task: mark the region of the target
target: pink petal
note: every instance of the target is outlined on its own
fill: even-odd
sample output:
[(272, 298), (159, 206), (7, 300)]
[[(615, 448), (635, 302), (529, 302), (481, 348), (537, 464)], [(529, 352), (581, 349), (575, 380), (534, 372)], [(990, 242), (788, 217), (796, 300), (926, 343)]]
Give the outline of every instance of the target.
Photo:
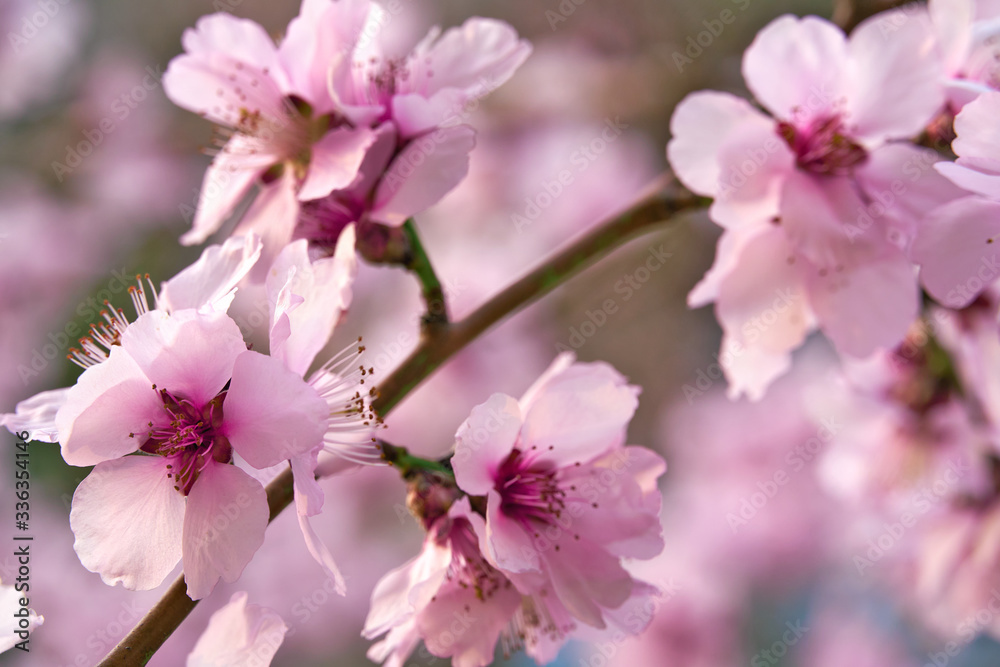
[(245, 155), (249, 155), (250, 147), (247, 140), (238, 134), (232, 138), (215, 158), (206, 171), (198, 197), (197, 208), (193, 217), (192, 228), (181, 237), (180, 242), (185, 245), (193, 245), (202, 243), (219, 229), (249, 192), (255, 180), (267, 167), (266, 163), (255, 164), (247, 162)]
[(288, 631), (288, 627), (278, 614), (272, 610), (255, 604), (247, 604), (247, 592), (236, 592), (229, 602), (212, 615), (203, 633), (187, 658), (186, 667), (241, 667), (245, 665), (269, 665)]
[(304, 201), (324, 197), (332, 191), (347, 188), (355, 180), (367, 150), (377, 137), (374, 132), (366, 128), (356, 130), (340, 129), (329, 132), (311, 147), (311, 156), (307, 176), (298, 193), (299, 200)]
[(788, 176), (782, 192), (780, 218), (780, 225), (792, 246), (811, 263), (822, 269), (834, 271), (837, 266), (850, 264), (880, 252), (889, 245), (886, 232), (887, 218), (874, 216), (871, 228), (864, 226), (865, 204), (859, 196), (857, 185), (853, 180), (845, 177), (819, 177), (796, 171)]
[(960, 69), (968, 55), (971, 44), (973, 22), (975, 15), (975, 0), (930, 0), (927, 7), (940, 48), (944, 55), (944, 62), (947, 74), (954, 74)]
[(942, 161), (935, 164), (935, 169), (943, 176), (964, 190), (1000, 201), (1000, 161), (969, 158), (959, 158), (959, 162)]
[(716, 312), (723, 329), (733, 341), (748, 347), (754, 347), (771, 354), (782, 354), (799, 347), (815, 324), (795, 252), (786, 240), (784, 231), (778, 226), (771, 225), (762, 229), (746, 243), (735, 266), (721, 282), (716, 303)]
[(329, 550), (316, 533), (311, 524), (308, 516), (301, 513), (297, 513), (299, 525), (302, 532), (307, 549), (310, 554), (323, 569), (326, 575), (334, 584), (336, 592), (341, 595), (346, 595), (346, 583)]
[(494, 650), (500, 634), (508, 625), (521, 603), (521, 595), (514, 589), (501, 587), (488, 597), (479, 596), (473, 587), (461, 587), (456, 581), (446, 581), (424, 611), (417, 616), (417, 626), (429, 652), (439, 657), (451, 657), (453, 667), (484, 667), (493, 664)]
[(630, 597), (633, 585), (632, 579), (619, 562), (619, 558), (603, 550), (600, 545), (583, 538), (577, 540), (567, 535), (559, 550), (553, 548), (545, 552), (554, 592), (572, 615), (592, 627), (601, 628), (605, 627), (601, 608), (618, 608)]
[(526, 531), (521, 524), (505, 515), (502, 510), (502, 500), (497, 490), (490, 490), (487, 495), (487, 518), (485, 526), (485, 543), (488, 549), (486, 553), (497, 568), (507, 573), (538, 572), (541, 567), (538, 550), (535, 546), (531, 536)]
[(237, 358), (232, 371), (232, 379), (224, 404), (225, 427), (227, 436), (236, 450), (251, 466), (260, 469), (274, 465), (283, 460), (304, 454), (320, 446), (326, 428), (329, 409), (325, 401), (297, 374), (289, 370), (278, 360), (253, 351), (246, 351)]
[[(892, 138), (905, 138), (919, 134), (945, 103), (945, 92), (942, 83), (944, 72), (928, 17), (925, 13), (909, 9), (879, 13), (860, 24), (851, 34), (848, 46), (852, 80), (847, 109), (856, 136), (867, 139), (870, 143)], [(893, 25), (893, 31), (887, 34), (886, 25)]]
[(466, 492), (475, 495), (482, 495), (494, 488), (496, 470), (512, 451), (522, 424), (521, 412), (516, 400), (503, 394), (498, 393), (492, 395), (486, 402), (475, 407), (468, 418), (459, 428), (456, 434), (456, 444), (452, 464), (458, 485)]
[[(269, 354), (285, 363), (288, 368), (300, 375), (305, 375), (318, 352), (325, 347), (351, 299), (351, 285), (357, 269), (357, 260), (354, 251), (354, 226), (350, 225), (341, 232), (335, 256), (309, 261), (307, 240), (301, 239), (285, 247), (272, 264), (265, 281), (270, 305), (272, 323)], [(342, 245), (351, 249), (350, 253), (341, 252)]]
[(1000, 278), (1000, 266), (994, 241), (1000, 236), (1000, 203), (973, 196), (961, 199), (936, 209), (926, 217), (912, 248), (913, 259), (921, 265), (921, 281), (930, 294), (938, 301), (952, 308), (963, 308), (973, 301), (983, 289)]
[(168, 460), (162, 457), (131, 456), (98, 464), (78, 486), (73, 497), (70, 524), (76, 538), (74, 547), (84, 567), (101, 575), (102, 580), (110, 586), (121, 582), (129, 590), (147, 590), (157, 587), (175, 567), (180, 558), (185, 509), (184, 497), (174, 488), (174, 481), (166, 475)]
[(385, 19), (387, 14), (377, 5), (367, 0), (343, 0), (336, 2), (325, 0), (307, 0), (301, 4), (299, 15), (290, 22), (284, 38), (279, 47), (279, 57), (292, 81), (292, 90), (312, 104), (316, 114), (324, 114), (336, 108), (337, 104), (328, 91), (328, 80), (329, 70), (345, 62), (349, 67), (353, 62), (352, 47), (363, 33), (370, 15), (377, 14), (379, 18)]
[(414, 50), (413, 60), (417, 65), (415, 86), (424, 87), (424, 92), (430, 94), (446, 88), (460, 89), (468, 99), (475, 99), (486, 95), (508, 80), (526, 59), (531, 51), (531, 45), (525, 40), (519, 39), (516, 31), (507, 23), (494, 19), (474, 17), (469, 19), (460, 27), (447, 30), (439, 39), (430, 44), (433, 34)]
[(375, 194), (375, 202), (370, 215), (371, 220), (393, 226), (400, 226), (409, 218), (436, 203), (456, 186), (467, 174), (469, 162), (469, 153), (475, 145), (475, 132), (470, 126), (461, 125), (451, 128), (441, 129), (414, 140), (397, 156), (384, 176)]
[(962, 111), (955, 117), (954, 127), (957, 137), (952, 144), (953, 151), (961, 158), (977, 158), (995, 160), (1000, 159), (1000, 129), (995, 121), (1000, 113), (1000, 92), (988, 92), (963, 107)]
[(252, 231), (260, 236), (263, 243), (262, 255), (251, 275), (255, 282), (263, 282), (267, 271), (277, 254), (291, 241), (294, 229), (299, 215), (300, 207), (296, 192), (295, 176), (287, 168), (280, 180), (263, 187), (237, 227), (234, 233), (246, 234)]
[(170, 314), (155, 310), (142, 315), (126, 329), (121, 338), (121, 346), (142, 370), (151, 383), (197, 405), (203, 405), (215, 397), (230, 379), (236, 358), (247, 349), (238, 325), (224, 313), (202, 313), (192, 310), (184, 310)]
[(235, 466), (211, 462), (201, 472), (188, 495), (183, 527), (183, 563), (188, 596), (195, 600), (203, 598), (213, 590), (220, 577), (230, 583), (236, 581), (263, 541), (269, 514), (266, 493), (260, 483)]
[(865, 357), (880, 348), (890, 348), (900, 343), (919, 312), (919, 291), (914, 268), (900, 251), (889, 251), (883, 257), (824, 275), (810, 273), (807, 277), (810, 301), (824, 332), (840, 352), (857, 357)]
[(62, 388), (53, 390), (41, 392), (18, 403), (13, 414), (0, 414), (0, 424), (15, 434), (22, 431), (27, 431), (29, 435), (28, 439), (43, 442), (54, 443), (59, 441), (59, 436), (55, 418), (58, 411), (67, 401), (69, 393), (69, 388)]
[(392, 116), (402, 138), (409, 139), (434, 130), (440, 126), (452, 123), (461, 118), (467, 102), (467, 95), (459, 89), (448, 88), (437, 92), (430, 97), (417, 93), (396, 95), (392, 99)]
[(760, 31), (744, 55), (742, 70), (748, 87), (760, 103), (779, 119), (791, 119), (797, 111), (810, 118), (823, 115), (834, 107), (849, 91), (847, 78), (848, 46), (843, 32), (831, 22), (815, 17), (800, 18), (786, 15), (774, 20)]
[(699, 91), (686, 96), (676, 107), (670, 121), (670, 130), (673, 137), (667, 145), (667, 157), (673, 170), (684, 184), (697, 193), (708, 196), (715, 196), (719, 189), (723, 166), (720, 162), (720, 150), (742, 123), (766, 124), (773, 134), (774, 124), (746, 101), (731, 94), (712, 91)]
[(687, 303), (690, 308), (698, 308), (717, 300), (721, 284), (731, 272), (735, 270), (742, 255), (744, 246), (752, 239), (756, 237), (760, 230), (758, 226), (746, 226), (735, 229), (724, 231), (718, 240), (715, 259), (712, 266), (699, 282), (688, 295)]
[(763, 398), (767, 388), (774, 380), (788, 372), (791, 367), (791, 353), (787, 351), (781, 352), (772, 352), (756, 347), (747, 347), (735, 341), (729, 335), (724, 335), (719, 357), (720, 363), (729, 384), (727, 395), (730, 400), (735, 400), (745, 393), (751, 401), (757, 401)]
[(202, 16), (193, 28), (186, 29), (182, 37), (182, 44), (187, 54), (209, 58), (217, 54), (227, 54), (241, 61), (261, 67), (273, 66), (277, 50), (273, 40), (261, 26), (250, 20), (236, 17), (227, 13), (217, 13), (210, 15)]
[(370, 609), (362, 632), (363, 636), (370, 639), (378, 636), (411, 618), (416, 612), (425, 608), (444, 582), (453, 558), (449, 540), (438, 541), (436, 534), (430, 533), (426, 538), (418, 556), (383, 576), (376, 585), (372, 593)]
[(314, 516), (320, 512), (324, 503), (325, 495), (316, 478), (316, 471), (320, 449), (318, 448), (299, 456), (292, 457), (289, 461), (293, 474), (296, 509), (299, 515), (306, 516)]
[(779, 215), (781, 195), (785, 184), (790, 175), (795, 173), (795, 159), (787, 144), (778, 137), (773, 122), (767, 122), (761, 117), (752, 117), (731, 132), (727, 142), (720, 149), (718, 157), (721, 168), (716, 196), (709, 210), (710, 218), (720, 226), (731, 229), (751, 224), (767, 223)]
[(163, 283), (159, 293), (157, 307), (164, 310), (173, 311), (189, 308), (194, 309), (206, 308), (210, 310), (226, 312), (235, 294), (236, 288), (260, 257), (261, 245), (259, 238), (252, 234), (245, 237), (231, 237), (222, 244), (207, 247), (197, 261)]
[(66, 393), (64, 405), (56, 412), (55, 423), (62, 446), (62, 454), (67, 463), (80, 466), (93, 465), (137, 451), (142, 444), (150, 422), (159, 425), (169, 421), (161, 399), (152, 389), (151, 381), (122, 347), (113, 347), (107, 360), (86, 370)]
[(530, 405), (521, 405), (525, 417), (521, 433), (522, 447), (538, 446), (538, 459), (553, 461), (560, 465), (571, 465), (577, 462), (585, 462), (623, 443), (627, 426), (638, 404), (639, 388), (628, 384), (626, 379), (609, 365), (601, 362), (574, 364), (548, 381), (534, 397)]

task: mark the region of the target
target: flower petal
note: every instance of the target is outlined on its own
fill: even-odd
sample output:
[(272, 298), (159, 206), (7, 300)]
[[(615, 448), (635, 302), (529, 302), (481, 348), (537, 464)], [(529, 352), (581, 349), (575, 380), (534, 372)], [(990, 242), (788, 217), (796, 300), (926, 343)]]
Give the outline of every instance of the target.
[(538, 446), (538, 460), (548, 460), (564, 465), (587, 461), (608, 450), (623, 444), (627, 426), (637, 408), (639, 388), (628, 384), (626, 378), (605, 362), (576, 363), (551, 378), (539, 388), (530, 404), (521, 406), (525, 416), (521, 434), (522, 447)]
[(159, 389), (166, 389), (173, 395), (187, 399), (196, 405), (203, 405), (214, 398), (231, 378), (235, 359), (247, 349), (239, 326), (224, 313), (202, 313), (192, 310), (184, 310), (169, 314), (163, 311), (155, 310), (142, 315), (127, 327), (121, 338), (121, 346), (142, 370), (145, 376)]
[[(290, 244), (277, 256), (268, 273), (266, 284), (271, 314), (270, 355), (285, 363), (288, 368), (300, 375), (305, 375), (317, 354), (328, 342), (336, 325), (351, 301), (351, 285), (357, 270), (357, 260), (354, 251), (354, 225), (349, 225), (341, 233), (334, 256), (310, 261), (307, 240), (301, 239)], [(351, 253), (340, 252), (342, 247), (350, 247)]]
[(683, 183), (697, 193), (708, 196), (715, 196), (719, 191), (722, 173), (722, 165), (719, 160), (721, 148), (742, 123), (766, 123), (773, 130), (773, 123), (746, 101), (731, 94), (713, 91), (699, 91), (686, 96), (676, 107), (670, 121), (670, 130), (673, 137), (667, 145), (667, 156), (672, 168)]
[(27, 431), (29, 435), (27, 439), (43, 442), (54, 443), (59, 441), (58, 430), (55, 419), (59, 409), (66, 403), (69, 393), (69, 388), (62, 388), (53, 390), (44, 391), (20, 402), (15, 407), (15, 412), (11, 414), (0, 414), (0, 425), (4, 426), (12, 433)]
[(834, 24), (816, 17), (801, 18), (785, 15), (774, 20), (759, 32), (744, 54), (742, 67), (747, 86), (762, 105), (778, 118), (787, 120), (798, 114), (810, 118), (822, 115), (832, 109), (838, 100), (844, 99), (849, 91), (847, 78), (848, 46), (843, 32)]
[(502, 499), (497, 491), (491, 489), (487, 495), (487, 518), (485, 526), (485, 543), (489, 558), (497, 568), (508, 573), (538, 572), (541, 568), (539, 551), (535, 546), (532, 538), (519, 523), (505, 515), (502, 510)]
[(163, 283), (159, 293), (157, 307), (170, 312), (188, 308), (226, 312), (239, 284), (260, 257), (262, 244), (256, 235), (251, 234), (245, 237), (231, 237), (222, 244), (207, 247), (197, 261)]
[[(255, 180), (267, 167), (267, 161), (256, 163), (247, 161), (246, 156), (251, 155), (251, 148), (244, 137), (237, 135), (232, 138), (215, 158), (206, 171), (198, 197), (197, 208), (193, 215), (192, 228), (181, 237), (180, 242), (184, 245), (195, 245), (203, 242), (219, 229), (249, 192)], [(191, 215), (185, 215), (185, 219), (191, 219)]]
[(86, 466), (117, 458), (138, 450), (143, 443), (151, 421), (156, 425), (166, 424), (169, 418), (158, 395), (152, 389), (152, 383), (124, 348), (115, 346), (111, 351), (107, 360), (83, 371), (76, 384), (67, 391), (64, 404), (56, 413), (55, 422), (61, 444), (63, 458), (71, 465)]
[(203, 598), (213, 590), (220, 577), (225, 581), (231, 583), (237, 580), (245, 567), (262, 544), (269, 515), (266, 493), (260, 483), (235, 466), (212, 462), (201, 471), (188, 496), (183, 526), (183, 563), (188, 596), (195, 601)]
[(459, 487), (472, 495), (482, 495), (493, 489), (497, 468), (512, 451), (522, 424), (521, 412), (516, 399), (497, 392), (484, 403), (473, 408), (469, 417), (459, 428), (456, 434), (455, 453), (451, 461)]
[(376, 190), (374, 204), (370, 216), (372, 220), (392, 226), (400, 226), (409, 218), (436, 203), (462, 181), (468, 172), (469, 154), (475, 144), (475, 131), (467, 125), (459, 125), (451, 128), (441, 129), (412, 141), (392, 162)]
[(269, 665), (288, 631), (288, 627), (279, 615), (271, 609), (254, 604), (247, 604), (248, 593), (237, 591), (226, 605), (212, 615), (203, 633), (187, 658), (186, 667), (239, 667), (252, 664), (262, 667)]
[(84, 567), (99, 574), (106, 584), (114, 585), (120, 582), (129, 590), (148, 590), (159, 586), (181, 558), (185, 505), (184, 497), (174, 488), (174, 481), (168, 477), (168, 459), (161, 457), (134, 456), (101, 463), (79, 484), (73, 497), (70, 524), (76, 538), (74, 547)]
[(924, 286), (935, 299), (951, 308), (965, 308), (988, 285), (1000, 278), (1000, 265), (998, 261), (995, 240), (1000, 237), (1000, 203), (971, 195), (933, 210), (926, 218), (912, 247), (913, 259), (921, 265), (920, 277)]
[(327, 422), (329, 409), (325, 401), (297, 374), (289, 370), (278, 360), (254, 351), (245, 351), (236, 360), (232, 373), (232, 380), (224, 403), (225, 433), (235, 449), (251, 466), (260, 469), (274, 465), (283, 460), (304, 454), (320, 446)]
[(284, 175), (278, 180), (263, 187), (237, 227), (234, 233), (246, 234), (252, 232), (260, 235), (263, 244), (262, 255), (251, 274), (252, 278), (255, 282), (264, 282), (267, 271), (277, 254), (291, 241), (294, 229), (299, 216), (300, 206), (296, 193), (295, 177), (287, 168)]
[(312, 527), (308, 516), (301, 513), (297, 513), (299, 525), (302, 532), (307, 549), (310, 554), (323, 569), (330, 580), (334, 582), (335, 591), (342, 596), (346, 594), (346, 583), (329, 550)]
[(347, 188), (355, 179), (368, 149), (376, 138), (375, 132), (366, 128), (358, 129), (340, 129), (329, 132), (311, 147), (311, 156), (307, 176), (298, 193), (298, 199), (302, 201), (321, 198), (336, 190)]
[[(848, 45), (850, 62), (851, 92), (847, 100), (847, 110), (855, 135), (868, 140), (870, 144), (892, 138), (905, 138), (919, 134), (945, 103), (944, 72), (927, 12), (909, 8), (880, 13), (863, 22), (851, 33)], [(891, 33), (886, 32), (886, 25), (892, 25)]]

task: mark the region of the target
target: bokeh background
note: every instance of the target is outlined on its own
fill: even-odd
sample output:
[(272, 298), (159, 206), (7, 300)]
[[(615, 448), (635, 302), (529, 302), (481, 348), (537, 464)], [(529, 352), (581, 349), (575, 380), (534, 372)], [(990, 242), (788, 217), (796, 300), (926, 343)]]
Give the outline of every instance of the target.
[[(694, 214), (633, 242), (474, 343), (419, 389), (388, 419), (387, 438), (429, 456), (443, 456), (469, 410), (497, 390), (518, 396), (562, 348), (574, 349), (581, 360), (606, 360), (644, 389), (629, 440), (658, 449), (671, 466), (664, 479), (666, 552), (655, 562), (636, 564), (636, 572), (665, 589), (650, 629), (640, 641), (567, 646), (559, 665), (717, 666), (736, 665), (997, 665), (1000, 651), (992, 639), (961, 637), (958, 656), (940, 653), (948, 638), (926, 632), (893, 586), (894, 568), (878, 562), (858, 573), (854, 518), (820, 484), (814, 467), (826, 444), (812, 389), (834, 362), (821, 340), (797, 357), (798, 369), (758, 404), (727, 402), (715, 357), (721, 336), (710, 309), (688, 310), (685, 295), (711, 264), (718, 232), (704, 215)], [(222, 10), (255, 20), (278, 38), (299, 7), (294, 0), (176, 1), (0, 0), (0, 413), (40, 390), (71, 384), (79, 371), (64, 356), (106, 300), (127, 308), (127, 277), (148, 272), (157, 284), (192, 262), (201, 250), (176, 243), (189, 224), (214, 128), (202, 119), (171, 105), (158, 82), (170, 59), (180, 52), (180, 34), (202, 15)], [(686, 93), (706, 87), (743, 93), (739, 56), (762, 26), (781, 13), (832, 15), (833, 3), (756, 0), (528, 0), (462, 1), (397, 0), (386, 32), (402, 54), (434, 24), (447, 28), (476, 15), (505, 19), (535, 46), (532, 56), (511, 81), (490, 95), (467, 120), (480, 132), (469, 178), (417, 222), (457, 317), (469, 311), (569, 239), (624, 206), (665, 168), (671, 109)], [(291, 630), (274, 665), (365, 665), (366, 642), (359, 636), (374, 581), (415, 554), (423, 535), (403, 507), (404, 487), (391, 469), (365, 469), (326, 481), (327, 511), (315, 523), (341, 565), (350, 587), (346, 599), (335, 595), (307, 554), (292, 515), (280, 516), (242, 579), (205, 599), (150, 664), (181, 665), (210, 615), (239, 590), (283, 615)], [(33, 548), (31, 604), (47, 620), (31, 639), (31, 654), (0, 654), (0, 665), (94, 665), (128, 631), (163, 591), (135, 593), (105, 586), (74, 557), (68, 502), (87, 470), (65, 466), (55, 445), (31, 447)], [(362, 266), (354, 301), (330, 349), (363, 334), (376, 375), (390, 371), (415, 344), (420, 305), (413, 279), (398, 270)], [(258, 349), (266, 346), (265, 312), (250, 293), (240, 295), (233, 315)], [(8, 545), (14, 492), (1, 491), (0, 534)], [(12, 480), (14, 437), (2, 435), (0, 474)], [(567, 168), (574, 179), (557, 197), (538, 197)], [(0, 545), (0, 581), (12, 579), (12, 551)], [(747, 520), (740, 505), (758, 491), (769, 497)], [(651, 274), (640, 270), (652, 251), (670, 256)], [(791, 478), (770, 496), (768, 482), (781, 470)], [(622, 129), (612, 142), (593, 143), (608, 126)], [(411, 665), (442, 664), (418, 649)], [(798, 445), (807, 448), (800, 468), (788, 458)]]

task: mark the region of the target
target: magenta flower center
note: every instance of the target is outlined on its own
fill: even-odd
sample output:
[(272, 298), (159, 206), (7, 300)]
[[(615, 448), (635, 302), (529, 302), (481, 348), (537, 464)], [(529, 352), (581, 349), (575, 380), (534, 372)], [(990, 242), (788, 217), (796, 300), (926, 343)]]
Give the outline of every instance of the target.
[(169, 423), (161, 426), (151, 426), (147, 439), (140, 450), (170, 459), (168, 476), (175, 480), (175, 488), (185, 496), (189, 493), (200, 472), (213, 461), (226, 464), (232, 459), (232, 449), (227, 438), (220, 432), (224, 417), (222, 408), (226, 393), (222, 392), (206, 404), (199, 408), (186, 399), (176, 397), (166, 390), (162, 389), (158, 391), (166, 411), (170, 417)]
[(520, 520), (524, 524), (539, 522), (548, 524), (561, 517), (566, 505), (566, 491), (560, 487), (556, 468), (552, 464), (533, 461), (518, 449), (514, 449), (498, 470), (496, 487), (501, 497), (501, 509), (506, 516)]
[(868, 159), (867, 151), (860, 145), (851, 139), (840, 116), (834, 116), (819, 118), (804, 126), (799, 126), (781, 120), (777, 126), (777, 133), (795, 153), (797, 165), (803, 170), (822, 175), (845, 176), (853, 173), (854, 168), (864, 163)]

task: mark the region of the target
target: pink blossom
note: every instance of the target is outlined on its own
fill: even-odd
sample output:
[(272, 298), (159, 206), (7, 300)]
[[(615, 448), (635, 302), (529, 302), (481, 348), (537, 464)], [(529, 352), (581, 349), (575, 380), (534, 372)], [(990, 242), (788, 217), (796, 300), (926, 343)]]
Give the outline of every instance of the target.
[(660, 495), (655, 481), (666, 469), (661, 457), (642, 447), (624, 446), (626, 428), (636, 408), (638, 391), (610, 366), (600, 363), (575, 363), (573, 354), (563, 353), (520, 400), (498, 393), (476, 408), (456, 434), (456, 451), (452, 461), (459, 487), (468, 494), (486, 497), (484, 554), (523, 594), (548, 594), (573, 618), (595, 628), (604, 628), (609, 615), (637, 592), (636, 583), (620, 563), (621, 557), (652, 558), (664, 548), (659, 523)]
[(307, 238), (330, 252), (346, 224), (374, 222), (395, 226), (439, 200), (465, 176), (474, 133), (470, 127), (458, 124), (468, 115), (465, 107), (509, 79), (531, 50), (506, 23), (475, 18), (441, 36), (436, 28), (405, 58), (384, 55), (378, 36), (389, 15), (369, 0), (306, 0), (283, 42), (276, 47), (256, 24), (221, 14), (202, 18), (196, 30), (185, 33), (186, 55), (174, 60), (165, 77), (165, 89), (175, 102), (236, 130), (206, 175), (193, 229), (181, 241), (197, 244), (215, 231), (256, 181), (263, 187), (237, 230), (254, 230), (264, 238), (267, 261), (294, 237)]
[[(290, 28), (289, 37), (276, 46), (262, 27), (250, 21), (222, 13), (201, 18), (194, 29), (186, 30), (182, 39), (186, 53), (172, 60), (163, 78), (165, 92), (176, 103), (234, 131), (206, 173), (192, 229), (182, 237), (182, 243), (200, 243), (217, 230), (256, 182), (262, 189), (254, 208), (262, 214), (278, 203), (294, 212), (298, 200), (314, 199), (351, 184), (374, 135), (366, 127), (355, 127), (338, 111), (329, 95), (317, 91), (312, 81), (326, 77), (330, 62), (322, 49), (337, 49), (336, 33), (322, 32), (322, 22), (297, 18)], [(294, 214), (272, 220), (275, 235), (282, 236), (280, 225), (294, 222)], [(328, 5), (328, 13), (335, 12), (335, 3), (304, 3), (303, 14), (321, 4)]]
[(213, 614), (205, 630), (187, 659), (187, 667), (238, 667), (251, 664), (264, 666), (269, 665), (283, 640), (288, 628), (279, 615), (268, 608), (247, 602), (248, 595), (244, 592), (236, 592), (228, 603)]
[(252, 467), (264, 468), (310, 450), (321, 440), (328, 410), (326, 402), (309, 386), (275, 359), (247, 349), (237, 325), (224, 314), (183, 310), (173, 313), (155, 310), (142, 315), (122, 333), (120, 344), (113, 347), (106, 361), (88, 368), (70, 390), (55, 419), (64, 459), (72, 465), (95, 465), (93, 472), (76, 488), (70, 520), (82, 564), (112, 585), (120, 581), (129, 589), (155, 588), (183, 557), (188, 593), (195, 600), (207, 595), (220, 577), (234, 582), (261, 543), (269, 514), (263, 486), (232, 463), (234, 450)]
[(691, 306), (713, 302), (724, 331), (721, 360), (733, 398), (743, 393), (758, 399), (770, 382), (789, 368), (789, 353), (819, 326), (843, 354), (860, 357), (899, 341), (919, 310), (918, 286), (906, 252), (923, 212), (958, 194), (929, 167), (937, 158), (932, 152), (892, 141), (917, 135), (943, 104), (940, 65), (933, 52), (927, 17), (910, 13), (888, 40), (881, 33), (880, 22), (894, 15), (872, 17), (846, 38), (837, 26), (818, 18), (779, 17), (762, 30), (743, 56), (743, 72), (747, 85), (770, 116), (732, 94), (695, 92), (678, 105), (671, 122), (673, 136), (666, 153), (679, 178), (695, 192), (715, 198), (709, 216), (724, 229), (714, 266), (688, 297)]

